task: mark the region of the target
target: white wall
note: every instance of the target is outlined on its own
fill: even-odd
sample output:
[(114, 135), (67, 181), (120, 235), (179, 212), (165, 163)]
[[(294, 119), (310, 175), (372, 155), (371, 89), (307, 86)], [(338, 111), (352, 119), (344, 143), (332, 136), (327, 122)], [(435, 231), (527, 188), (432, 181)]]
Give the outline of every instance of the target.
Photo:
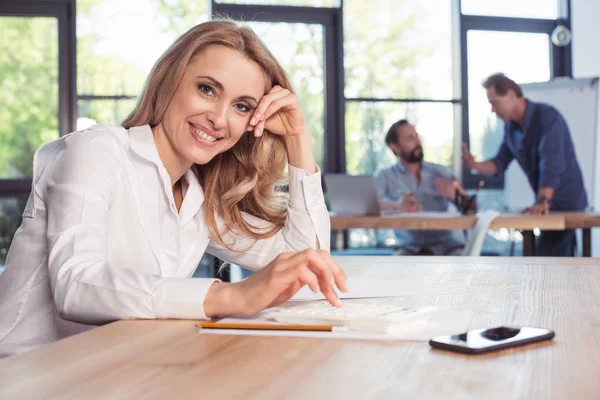
[(573, 67), (573, 76), (577, 78), (592, 77), (600, 76), (600, 47), (599, 43), (600, 35), (600, 0), (571, 0), (571, 21), (573, 41), (572, 47)]

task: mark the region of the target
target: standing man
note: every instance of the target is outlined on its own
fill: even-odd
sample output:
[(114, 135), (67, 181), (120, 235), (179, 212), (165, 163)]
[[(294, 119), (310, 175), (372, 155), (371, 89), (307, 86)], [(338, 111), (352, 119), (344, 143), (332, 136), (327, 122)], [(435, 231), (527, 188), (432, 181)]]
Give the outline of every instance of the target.
[[(447, 168), (441, 165), (425, 162), (421, 142), (414, 126), (404, 119), (392, 124), (386, 136), (386, 143), (400, 161), (392, 167), (379, 172), (376, 177), (378, 196), (383, 210), (399, 210), (403, 212), (434, 211), (448, 211), (451, 201), (455, 200), (457, 189), (463, 193), (462, 188)], [(397, 230), (395, 234), (399, 242), (399, 247), (395, 252), (399, 255), (461, 255), (464, 248), (464, 234), (460, 231), (417, 231)]]
[[(570, 132), (563, 116), (552, 106), (541, 103), (536, 103), (524, 97), (520, 86), (503, 74), (493, 74), (483, 82), (492, 111), (505, 123), (504, 132), (504, 140), (496, 156), (488, 161), (476, 162), (465, 144), (463, 144), (463, 159), (464, 167), (470, 170), (475, 170), (484, 175), (493, 176), (504, 173), (511, 161), (515, 158), (525, 173), (536, 196), (534, 204), (521, 212), (536, 215), (542, 215), (552, 211), (566, 211), (585, 210), (588, 204), (581, 171), (576, 156)], [(573, 256), (576, 244), (575, 230), (542, 232), (538, 240), (536, 254), (540, 256)]]

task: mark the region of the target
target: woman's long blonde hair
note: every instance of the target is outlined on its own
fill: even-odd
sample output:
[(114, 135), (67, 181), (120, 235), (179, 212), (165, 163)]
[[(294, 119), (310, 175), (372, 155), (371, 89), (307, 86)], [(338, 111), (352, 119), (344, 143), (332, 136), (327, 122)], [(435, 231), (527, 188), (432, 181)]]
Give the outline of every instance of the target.
[[(235, 243), (225, 241), (224, 236), (230, 232), (257, 240), (272, 236), (282, 228), (286, 217), (285, 197), (275, 191), (275, 185), (283, 181), (286, 162), (286, 148), (282, 137), (265, 131), (261, 137), (255, 138), (252, 133), (245, 133), (231, 149), (217, 155), (207, 164), (193, 166), (204, 192), (204, 213), (210, 236), (219, 243), (234, 251), (245, 251), (234, 247)], [(212, 45), (220, 45), (236, 50), (259, 65), (267, 78), (266, 94), (275, 84), (292, 91), (292, 87), (286, 73), (271, 53), (251, 29), (229, 21), (210, 21), (196, 26), (178, 38), (154, 65), (134, 110), (121, 124), (126, 128), (148, 124), (153, 127), (160, 123), (189, 62), (197, 54)], [(252, 225), (242, 217), (242, 211), (270, 222), (267, 228)], [(216, 213), (224, 219), (225, 229), (218, 230)]]

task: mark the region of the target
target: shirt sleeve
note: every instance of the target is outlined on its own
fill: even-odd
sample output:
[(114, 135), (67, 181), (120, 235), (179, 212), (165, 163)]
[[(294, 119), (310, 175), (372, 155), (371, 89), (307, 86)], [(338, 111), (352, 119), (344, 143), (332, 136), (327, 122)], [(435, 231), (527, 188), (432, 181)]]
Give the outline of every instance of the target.
[[(304, 250), (310, 248), (316, 248), (317, 237), (322, 250), (330, 251), (330, 218), (325, 203), (321, 183), (321, 174), (320, 170), (313, 174), (289, 165), (289, 189), (290, 197), (287, 210), (287, 216), (283, 228), (272, 237), (255, 241), (247, 237), (229, 233), (223, 237), (226, 243), (235, 243), (234, 248), (238, 250), (248, 249), (242, 252), (231, 251), (214, 240), (210, 241), (207, 252), (224, 260), (255, 270), (266, 265), (283, 252)], [(257, 228), (266, 228), (270, 226), (268, 222), (248, 214), (244, 214), (244, 219)], [(219, 229), (223, 228), (223, 220), (217, 217)]]
[(455, 178), (450, 170), (446, 167), (442, 165), (436, 164), (434, 164), (436, 173), (436, 179), (439, 178), (453, 181), (456, 179)]
[(376, 186), (378, 197), (381, 201), (393, 201), (387, 192), (387, 184), (386, 171), (380, 171), (380, 172), (376, 174), (375, 178)]
[(188, 279), (164, 277), (121, 265), (110, 265), (108, 252), (118, 250), (108, 248), (109, 223), (116, 224), (112, 229), (118, 229), (119, 222), (110, 222), (110, 209), (117, 200), (113, 197), (120, 185), (126, 184), (125, 168), (116, 155), (120, 150), (116, 141), (100, 137), (109, 133), (103, 131), (101, 136), (90, 133), (76, 133), (66, 141), (66, 146), (49, 172), (45, 195), (47, 218), (48, 265), (52, 292), (58, 313), (62, 318), (86, 324), (100, 324), (120, 319), (133, 318), (206, 318), (203, 307), (204, 298), (214, 279)]
[(508, 146), (506, 142), (506, 135), (495, 157), (491, 161), (495, 164), (497, 172), (496, 176), (503, 174), (512, 160), (514, 159), (514, 155)]
[(567, 143), (568, 135), (568, 131), (566, 123), (560, 115), (555, 115), (555, 117), (547, 122), (542, 130), (538, 146), (539, 170), (538, 187), (550, 187), (554, 189), (558, 187), (566, 169), (566, 153), (569, 143)]

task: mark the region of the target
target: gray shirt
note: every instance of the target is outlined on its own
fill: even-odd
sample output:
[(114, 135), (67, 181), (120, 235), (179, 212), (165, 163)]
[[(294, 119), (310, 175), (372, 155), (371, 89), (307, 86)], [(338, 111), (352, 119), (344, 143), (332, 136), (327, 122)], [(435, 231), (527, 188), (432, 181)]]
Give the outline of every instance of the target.
[[(397, 201), (403, 196), (412, 192), (421, 205), (423, 211), (434, 211), (445, 212), (450, 210), (453, 206), (449, 200), (437, 193), (434, 182), (439, 178), (453, 180), (451, 172), (444, 166), (423, 161), (421, 172), (421, 181), (419, 186), (411, 173), (399, 162), (390, 168), (379, 171), (376, 175), (376, 179), (379, 199), (383, 201)], [(443, 254), (445, 250), (464, 244), (464, 235), (462, 231), (423, 230), (416, 231), (406, 230), (396, 230), (395, 234), (400, 246), (410, 250), (417, 251), (424, 247), (432, 250), (437, 254)]]

